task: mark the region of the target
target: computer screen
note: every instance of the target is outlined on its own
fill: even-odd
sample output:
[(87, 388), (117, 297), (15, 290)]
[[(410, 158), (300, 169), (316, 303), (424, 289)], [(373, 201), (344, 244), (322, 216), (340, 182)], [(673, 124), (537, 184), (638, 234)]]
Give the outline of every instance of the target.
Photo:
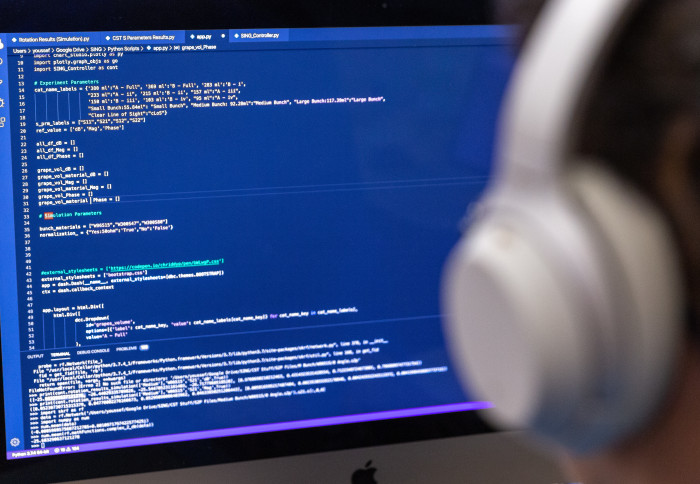
[[(371, 425), (460, 421), (458, 433), (485, 431), (471, 411), (490, 406), (462, 390), (447, 355), (440, 322), (439, 287), (444, 258), (459, 236), (460, 219), (488, 182), (498, 106), (512, 65), (512, 30), (500, 25), (457, 26), (14, 32), (0, 33), (0, 319), (5, 467), (14, 470), (27, 460), (49, 468), (115, 454), (134, 462), (141, 448), (154, 452), (235, 447), (238, 460), (326, 449), (308, 440), (328, 441)], [(173, 467), (167, 460), (134, 466), (135, 470)], [(101, 474), (71, 465), (71, 478)], [(365, 437), (331, 445), (329, 449), (368, 443)]]

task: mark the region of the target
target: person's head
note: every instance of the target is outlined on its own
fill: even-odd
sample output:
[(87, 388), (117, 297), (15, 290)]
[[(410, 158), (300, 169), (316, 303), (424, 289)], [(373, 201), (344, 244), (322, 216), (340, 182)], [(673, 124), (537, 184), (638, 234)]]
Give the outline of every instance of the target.
[[(700, 352), (700, 3), (695, 0), (642, 0), (622, 32), (591, 91), (581, 122), (575, 147), (579, 154), (601, 163), (634, 186), (661, 210), (673, 231), (684, 282), (683, 298), (686, 308), (684, 357), (657, 418), (648, 423), (646, 427), (615, 447), (590, 458), (572, 460), (576, 469), (593, 482), (667, 482), (697, 482), (700, 478), (687, 449), (700, 441), (696, 404), (700, 407), (697, 356)], [(502, 20), (523, 26), (523, 42), (527, 42), (528, 33), (537, 26), (537, 19), (548, 0), (502, 0), (499, 5)]]
[[(689, 482), (700, 482), (700, 462), (686, 453), (700, 438), (700, 216), (700, 104), (700, 4), (691, 0), (644, 0), (629, 3), (633, 13), (619, 24), (615, 6), (629, 4), (562, 0), (502, 0), (503, 21), (524, 25), (526, 69), (516, 69), (515, 86), (508, 99), (499, 159), (501, 169), (470, 230), (452, 256), (447, 277), (448, 325), (469, 385), (497, 404), (493, 414), (507, 423), (530, 426), (578, 453), (577, 463), (589, 463), (595, 475), (605, 468), (611, 482), (676, 482), (681, 475)], [(630, 345), (644, 347), (650, 342), (634, 335), (682, 325), (683, 343), (656, 360), (654, 350), (645, 354), (628, 351)], [(647, 397), (664, 402), (655, 419), (637, 408)], [(591, 51), (602, 56), (599, 71), (578, 73)], [(581, 179), (579, 166), (599, 165), (593, 178)], [(654, 274), (634, 279), (635, 269), (655, 265)], [(609, 35), (602, 51), (596, 49), (595, 35)], [(674, 310), (654, 314), (654, 300)], [(627, 224), (626, 214), (655, 226)], [(578, 89), (578, 79), (586, 80), (585, 97)], [(582, 48), (576, 39), (591, 40), (590, 49)], [(663, 239), (659, 250), (642, 248)], [(592, 20), (610, 19), (613, 30), (597, 22)], [(572, 116), (567, 117), (569, 101), (576, 105)], [(528, 50), (528, 40), (535, 39), (536, 51)], [(565, 62), (567, 41), (574, 46)], [(651, 382), (644, 392), (633, 392)], [(626, 412), (639, 414), (627, 420)]]
[[(607, 167), (637, 187), (666, 213), (676, 235), (686, 283), (686, 301), (688, 305), (688, 330), (700, 337), (700, 3), (694, 0), (642, 0), (620, 37), (604, 67), (586, 107), (576, 147), (580, 154), (605, 163)], [(523, 26), (523, 42), (527, 42), (527, 36), (548, 0), (499, 0), (498, 15), (504, 22)]]

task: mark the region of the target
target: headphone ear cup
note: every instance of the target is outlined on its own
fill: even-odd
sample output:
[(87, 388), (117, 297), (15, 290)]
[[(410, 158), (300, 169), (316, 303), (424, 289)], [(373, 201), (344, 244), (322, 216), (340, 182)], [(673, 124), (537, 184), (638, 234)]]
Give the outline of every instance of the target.
[(477, 221), (453, 252), (445, 272), (444, 305), (446, 334), (459, 375), (474, 397), (492, 402), (495, 406), (486, 414), (496, 425), (532, 429), (574, 451), (585, 454), (618, 440), (644, 423), (659, 401), (672, 367), (679, 337), (680, 278), (671, 238), (660, 214), (647, 200), (603, 170), (588, 164), (567, 164), (572, 167), (562, 182), (545, 190), (532, 189), (533, 193), (492, 193), (485, 203), (485, 217)]
[(484, 413), (490, 421), (500, 427), (515, 428), (544, 427), (547, 435), (571, 421), (570, 414), (583, 396), (582, 391), (590, 386), (591, 375), (582, 324), (576, 320), (576, 313), (556, 268), (539, 242), (530, 238), (525, 221), (492, 213), (487, 219), (477, 222), (454, 250), (448, 262), (444, 284), (445, 331), (455, 366), (472, 398), (487, 400), (495, 406)]

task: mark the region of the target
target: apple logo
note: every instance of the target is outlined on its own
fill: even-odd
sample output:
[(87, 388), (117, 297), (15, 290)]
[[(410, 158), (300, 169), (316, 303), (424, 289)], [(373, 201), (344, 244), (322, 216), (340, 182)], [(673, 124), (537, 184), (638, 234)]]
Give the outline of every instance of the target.
[(351, 484), (378, 484), (376, 480), (374, 479), (374, 475), (377, 469), (371, 466), (372, 462), (370, 459), (365, 465), (365, 467), (357, 470), (352, 474), (351, 480)]

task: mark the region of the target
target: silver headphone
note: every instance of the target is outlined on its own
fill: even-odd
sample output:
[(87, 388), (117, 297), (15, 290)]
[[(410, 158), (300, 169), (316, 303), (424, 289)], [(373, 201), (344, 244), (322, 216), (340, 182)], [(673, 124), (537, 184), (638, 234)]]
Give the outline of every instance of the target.
[(662, 399), (678, 351), (681, 329), (681, 277), (673, 240), (664, 218), (656, 207), (621, 180), (573, 152), (571, 145), (578, 127), (581, 108), (607, 54), (639, 2), (635, 0), (550, 0), (524, 49), (504, 103), (495, 180), (476, 210), (471, 226), (450, 257), (446, 268), (443, 292), (446, 336), (458, 371), (471, 396), (494, 403), (486, 416), (503, 427), (529, 428), (577, 453), (588, 453), (614, 443), (642, 427)]

